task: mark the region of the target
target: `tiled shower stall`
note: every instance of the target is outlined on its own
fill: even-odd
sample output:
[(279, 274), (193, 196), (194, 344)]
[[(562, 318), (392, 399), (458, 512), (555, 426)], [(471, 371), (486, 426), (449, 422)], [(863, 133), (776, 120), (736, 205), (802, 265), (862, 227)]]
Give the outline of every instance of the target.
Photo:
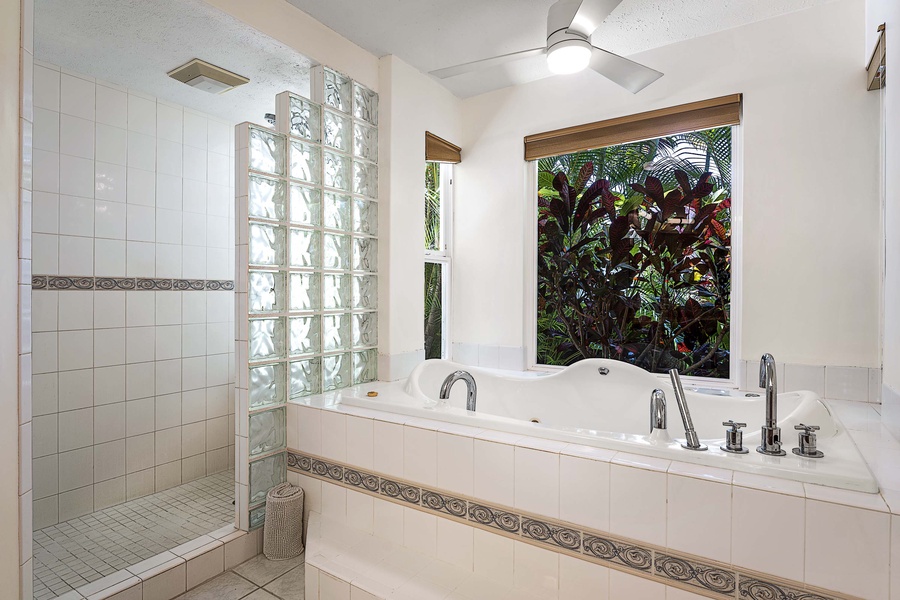
[(266, 491), (286, 479), (286, 399), (321, 393), (376, 379), (377, 373), (377, 151), (377, 94), (329, 68), (320, 66), (311, 69), (311, 100), (284, 91), (276, 100), (276, 131), (247, 123), (236, 128), (237, 236), (236, 288), (238, 429), (236, 446), (241, 460), (237, 470), (237, 514), (241, 528), (260, 526), (264, 520)]
[(43, 63), (36, 63), (34, 77), (35, 126), (34, 143), (33, 294), (34, 530), (232, 468), (234, 419), (233, 275), (234, 271), (233, 150), (232, 124), (143, 94)]

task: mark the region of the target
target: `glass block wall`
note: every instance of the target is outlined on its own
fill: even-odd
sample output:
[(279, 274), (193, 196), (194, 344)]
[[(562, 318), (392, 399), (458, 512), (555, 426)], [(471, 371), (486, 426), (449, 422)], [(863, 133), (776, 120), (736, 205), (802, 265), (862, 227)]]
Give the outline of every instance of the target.
[(377, 116), (378, 94), (330, 69), (321, 66), (312, 70), (312, 100), (286, 91), (276, 97), (276, 130), (247, 123), (236, 126), (237, 263), (236, 291), (238, 432), (237, 517), (242, 529), (262, 525), (267, 490), (285, 480), (286, 400), (376, 380), (377, 354)]

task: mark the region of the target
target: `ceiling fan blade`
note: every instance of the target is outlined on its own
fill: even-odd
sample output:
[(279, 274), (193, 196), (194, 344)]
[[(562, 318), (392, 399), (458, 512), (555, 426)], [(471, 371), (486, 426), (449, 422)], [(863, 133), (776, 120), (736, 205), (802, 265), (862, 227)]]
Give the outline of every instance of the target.
[(591, 58), (590, 66), (593, 70), (635, 94), (661, 77), (663, 73), (594, 46)]
[(623, 0), (583, 0), (581, 4), (576, 11), (570, 24), (567, 29), (568, 32), (575, 32), (590, 38), (591, 34), (595, 31), (606, 18)]
[(463, 74), (482, 70), (499, 65), (543, 54), (546, 52), (546, 48), (541, 47), (533, 49), (512, 53), (466, 63), (450, 67), (434, 70), (429, 73), (441, 79), (448, 78)]

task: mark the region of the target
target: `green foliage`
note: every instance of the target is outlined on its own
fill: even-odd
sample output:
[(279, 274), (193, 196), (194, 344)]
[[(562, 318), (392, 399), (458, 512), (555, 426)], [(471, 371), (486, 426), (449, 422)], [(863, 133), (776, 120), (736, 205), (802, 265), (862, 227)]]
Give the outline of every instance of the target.
[(677, 366), (684, 374), (729, 377), (730, 245), (730, 187), (731, 129), (721, 128), (544, 159), (539, 163), (538, 338), (538, 363), (566, 365), (588, 357), (617, 358), (658, 373)]

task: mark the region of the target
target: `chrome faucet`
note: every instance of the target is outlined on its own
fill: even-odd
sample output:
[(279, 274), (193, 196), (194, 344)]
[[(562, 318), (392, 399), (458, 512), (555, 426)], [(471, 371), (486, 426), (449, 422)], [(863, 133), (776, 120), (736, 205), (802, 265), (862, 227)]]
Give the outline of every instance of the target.
[(765, 424), (761, 429), (761, 443), (756, 450), (760, 453), (775, 456), (785, 456), (786, 452), (781, 447), (781, 431), (777, 424), (777, 377), (775, 360), (771, 354), (767, 353), (761, 357), (759, 375), (759, 386), (765, 388), (766, 406)]
[(698, 451), (704, 451), (709, 448), (700, 442), (693, 425), (685, 394), (684, 393), (678, 370), (673, 368), (669, 372), (679, 410), (681, 415), (685, 431), (686, 441), (682, 445), (684, 448)]
[(665, 430), (667, 427), (667, 413), (666, 398), (662, 389), (654, 389), (651, 395), (650, 404), (650, 433), (657, 429)]
[(458, 370), (449, 375), (442, 383), (440, 391), (440, 399), (445, 400), (449, 399), (451, 388), (456, 381), (462, 380), (466, 383), (467, 389), (467, 395), (466, 410), (475, 412), (476, 408), (476, 398), (477, 390), (475, 381), (472, 375), (466, 371)]

